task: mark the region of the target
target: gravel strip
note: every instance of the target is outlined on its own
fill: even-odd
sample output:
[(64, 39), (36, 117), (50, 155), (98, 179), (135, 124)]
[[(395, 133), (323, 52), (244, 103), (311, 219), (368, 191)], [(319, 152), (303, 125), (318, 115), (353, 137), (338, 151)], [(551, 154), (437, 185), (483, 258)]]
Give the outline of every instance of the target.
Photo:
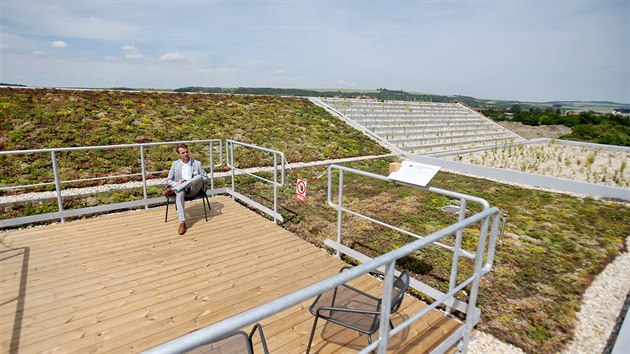
[(548, 143), (544, 142), (532, 145), (527, 144), (489, 149), (445, 156), (441, 159), (453, 161), (458, 161), (468, 164), (530, 173), (538, 175), (549, 176), (620, 188), (629, 187), (630, 171), (626, 166), (630, 160), (630, 151), (626, 149), (609, 149), (605, 150), (585, 143), (578, 146), (552, 141)]
[[(578, 323), (576, 327), (574, 340), (560, 353), (564, 354), (595, 353), (602, 353), (606, 347), (607, 341), (611, 334), (624, 303), (626, 297), (630, 290), (630, 252), (622, 253), (597, 276), (584, 294), (580, 310), (577, 314)], [(501, 354), (524, 353), (521, 349), (500, 341), (495, 337), (489, 334), (481, 332), (476, 332), (470, 342), (468, 352), (474, 354)], [(630, 236), (626, 240), (626, 245), (630, 247)]]
[(475, 354), (517, 354), (524, 353), (521, 349), (510, 344), (501, 341), (495, 337), (489, 334), (483, 332), (477, 331), (473, 335), (468, 347), (468, 353)]
[[(578, 321), (576, 329), (576, 336), (563, 353), (602, 353), (614, 327), (626, 297), (630, 290), (630, 251), (621, 254), (599, 274), (584, 294), (581, 310), (577, 313)], [(630, 247), (630, 236), (626, 240), (626, 245)]]

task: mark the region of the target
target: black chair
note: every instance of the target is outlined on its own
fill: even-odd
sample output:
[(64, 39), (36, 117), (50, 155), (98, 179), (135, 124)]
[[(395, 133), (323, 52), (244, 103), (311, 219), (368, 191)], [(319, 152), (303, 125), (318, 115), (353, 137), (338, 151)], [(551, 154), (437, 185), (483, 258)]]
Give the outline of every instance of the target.
[[(208, 220), (208, 213), (211, 209), (209, 201), (207, 194), (207, 186), (205, 182), (204, 182), (201, 189), (199, 191), (196, 196), (185, 197), (185, 201), (192, 201), (198, 199), (202, 199), (204, 206), (204, 212), (206, 223)], [(176, 201), (176, 197), (175, 194), (165, 198), (167, 203), (166, 205), (165, 224), (168, 219), (168, 213), (170, 202), (174, 203), (176, 208), (177, 208), (175, 201)]]
[(261, 324), (256, 323), (248, 335), (245, 331), (237, 331), (229, 334), (212, 342), (203, 344), (196, 348), (187, 351), (186, 354), (254, 354), (253, 343), (252, 339), (257, 329), (258, 330), (261, 340), (262, 347), (265, 354), (269, 354), (268, 349)]
[[(382, 299), (366, 293), (346, 284), (343, 284), (316, 297), (309, 310), (315, 317), (306, 353), (309, 354), (318, 320), (320, 318), (368, 335), (368, 343), (372, 343), (372, 335), (378, 330)], [(392, 314), (399, 310), (410, 282), (410, 276), (408, 270), (403, 270), (394, 280), (390, 309)], [(369, 273), (382, 278), (383, 274), (379, 272)], [(342, 267), (341, 272), (351, 267)], [(392, 329), (393, 325), (390, 319), (389, 324)]]

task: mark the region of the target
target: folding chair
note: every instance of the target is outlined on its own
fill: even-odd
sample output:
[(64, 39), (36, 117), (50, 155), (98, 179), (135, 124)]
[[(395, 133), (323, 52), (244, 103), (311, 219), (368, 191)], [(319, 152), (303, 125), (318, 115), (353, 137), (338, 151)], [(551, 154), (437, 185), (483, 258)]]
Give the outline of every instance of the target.
[[(315, 317), (306, 352), (309, 353), (319, 318), (368, 335), (368, 343), (372, 343), (372, 335), (377, 331), (379, 327), (382, 298), (368, 294), (347, 284), (342, 284), (316, 297), (309, 310)], [(394, 280), (391, 303), (389, 304), (392, 314), (399, 310), (410, 282), (410, 276), (408, 270), (404, 270)], [(370, 272), (374, 275), (383, 276), (381, 272)], [(342, 267), (341, 272), (351, 267)], [(393, 325), (390, 319), (389, 324), (393, 329)]]
[[(211, 208), (207, 194), (207, 187), (206, 183), (203, 183), (202, 187), (199, 191), (196, 196), (185, 197), (185, 201), (191, 201), (202, 198), (204, 207), (204, 212), (206, 223), (208, 220), (208, 212)], [(165, 223), (167, 222), (168, 218), (168, 212), (171, 201), (175, 206), (177, 208), (175, 201), (176, 201), (176, 195), (174, 194), (166, 198), (166, 202), (167, 202), (166, 206)]]

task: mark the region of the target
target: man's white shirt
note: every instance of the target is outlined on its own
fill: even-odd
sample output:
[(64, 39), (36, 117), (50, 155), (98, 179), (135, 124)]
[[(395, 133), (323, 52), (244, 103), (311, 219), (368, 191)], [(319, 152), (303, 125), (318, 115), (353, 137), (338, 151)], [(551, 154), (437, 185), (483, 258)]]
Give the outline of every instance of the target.
[(183, 163), (182, 166), (182, 179), (186, 181), (191, 179), (192, 177), (192, 168), (191, 163), (192, 159), (187, 163)]

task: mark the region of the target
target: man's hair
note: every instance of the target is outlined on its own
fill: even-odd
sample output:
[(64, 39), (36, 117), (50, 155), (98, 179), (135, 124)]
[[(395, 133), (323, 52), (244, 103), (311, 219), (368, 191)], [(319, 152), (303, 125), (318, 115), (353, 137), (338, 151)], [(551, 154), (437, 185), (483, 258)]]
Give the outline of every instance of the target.
[(186, 144), (182, 143), (178, 144), (177, 144), (175, 149), (176, 153), (179, 153), (179, 149), (182, 148), (188, 149), (188, 146)]

